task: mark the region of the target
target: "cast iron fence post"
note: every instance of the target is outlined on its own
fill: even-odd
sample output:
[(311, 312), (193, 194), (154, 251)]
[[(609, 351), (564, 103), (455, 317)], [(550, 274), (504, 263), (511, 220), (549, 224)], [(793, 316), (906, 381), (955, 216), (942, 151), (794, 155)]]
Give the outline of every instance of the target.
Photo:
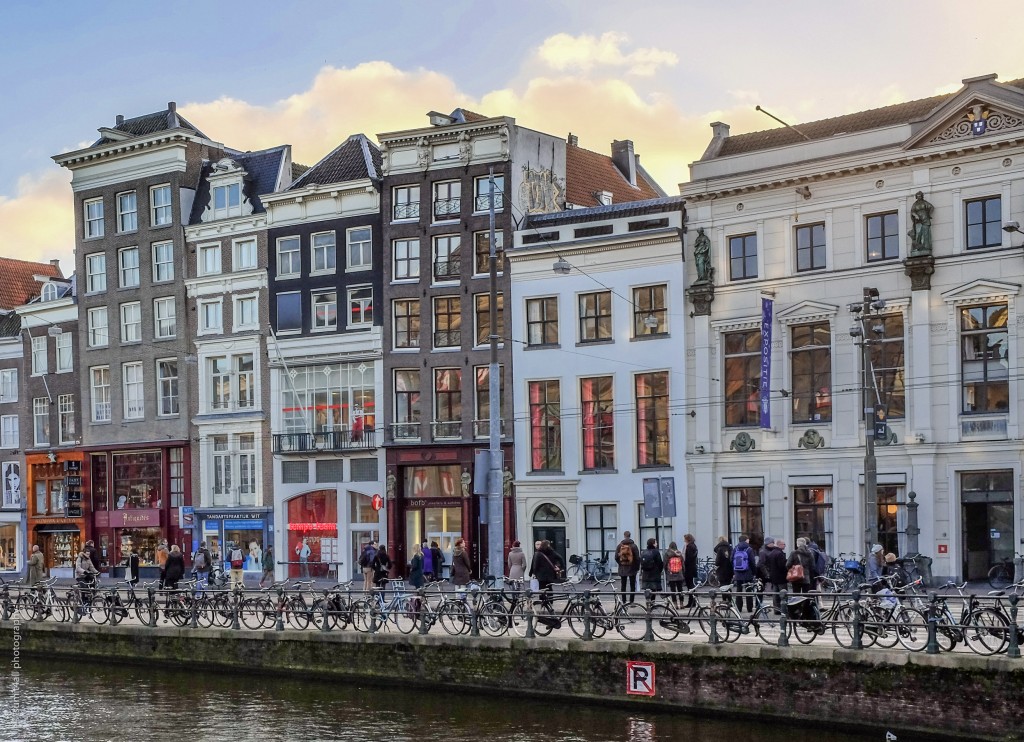
[(653, 631), (653, 619), (652, 615), (653, 601), (653, 592), (649, 589), (645, 589), (645, 624), (646, 628), (643, 640), (646, 642), (653, 642), (655, 639)]
[(788, 632), (789, 628), (788, 623), (788, 590), (784, 588), (779, 592), (780, 606), (780, 617), (779, 619), (780, 633), (777, 644), (780, 647), (788, 647), (789, 643)]
[(857, 589), (852, 592), (853, 602), (853, 625), (852, 648), (858, 650), (863, 649), (862, 636), (862, 624), (861, 611), (862, 611), (860, 590)]
[(148, 595), (149, 617), (148, 623), (151, 628), (155, 627), (157, 624), (157, 609), (155, 599), (155, 590), (151, 587), (147, 588)]
[(528, 588), (525, 591), (525, 603), (527, 622), (525, 638), (532, 639), (536, 638), (536, 634), (534, 622), (535, 621), (534, 606), (532, 596), (532, 590)]
[(193, 595), (193, 599), (190, 602), (190, 619), (189, 623), (191, 628), (194, 629), (198, 628), (198, 604)]
[(710, 592), (709, 619), (709, 643), (716, 645), (720, 643), (717, 624), (717, 591), (713, 589)]
[(1009, 643), (1007, 654), (1007, 658), (1018, 659), (1021, 657), (1021, 653), (1019, 643), (1019, 631), (1017, 621), (1019, 596), (1014, 592), (1009, 596), (1010, 610)]
[(419, 603), (418, 609), (419, 631), (419, 635), (427, 635), (430, 627), (428, 617), (428, 612), (425, 588), (421, 587), (418, 589)]
[(926, 654), (937, 654), (941, 651), (938, 643), (937, 636), (938, 607), (937, 605), (938, 597), (936, 592), (932, 591), (929, 598), (928, 615), (928, 636), (926, 650)]
[(480, 636), (479, 623), (479, 611), (480, 605), (479, 590), (470, 592), (467, 588), (466, 602), (467, 608), (470, 612), (470, 625), (471, 627), (470, 636), (476, 638)]
[(327, 590), (325, 590), (321, 607), (322, 615), (322, 619), (321, 632), (325, 633), (331, 631), (328, 608), (329, 606), (329, 594)]
[(585, 641), (593, 641), (593, 632), (591, 623), (592, 607), (592, 590), (585, 590), (584, 597), (585, 602), (583, 608), (583, 632), (582, 639)]
[(277, 591), (278, 599), (275, 607), (276, 617), (276, 622), (275, 631), (284, 631), (285, 628), (284, 623), (284, 607), (283, 589), (279, 587)]

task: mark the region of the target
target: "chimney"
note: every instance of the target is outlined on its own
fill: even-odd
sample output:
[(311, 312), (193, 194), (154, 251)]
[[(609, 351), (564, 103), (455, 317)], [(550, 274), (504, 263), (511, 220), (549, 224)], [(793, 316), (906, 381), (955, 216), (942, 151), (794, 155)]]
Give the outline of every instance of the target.
[(124, 116), (120, 114), (119, 113), (116, 117), (115, 122), (115, 126), (119, 126), (123, 124), (124, 122)]
[(625, 140), (619, 141), (617, 140), (612, 142), (612, 158), (613, 162), (625, 178), (627, 179), (631, 186), (637, 186), (637, 181), (636, 173), (637, 171), (636, 160), (634, 152), (634, 146), (632, 140)]
[(720, 122), (714, 122), (710, 124), (713, 131), (713, 137), (716, 139), (725, 139), (729, 137), (730, 127), (728, 124)]
[(570, 132), (568, 136), (567, 141), (568, 146), (574, 147), (578, 147), (578, 136), (573, 134)]
[(50, 259), (49, 262), (56, 270), (58, 275), (59, 276), (63, 277), (60, 267), (59, 263), (60, 263), (59, 259)]
[(176, 111), (176, 104), (174, 101), (168, 102), (168, 128), (178, 128), (180, 124)]

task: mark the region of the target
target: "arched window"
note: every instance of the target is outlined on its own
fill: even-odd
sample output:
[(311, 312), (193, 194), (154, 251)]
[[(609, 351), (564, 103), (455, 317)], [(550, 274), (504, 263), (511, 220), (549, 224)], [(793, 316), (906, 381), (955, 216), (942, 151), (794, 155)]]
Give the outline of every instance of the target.
[(533, 518), (534, 522), (565, 522), (565, 516), (562, 510), (556, 505), (549, 503), (545, 503), (538, 507), (535, 512)]
[(49, 282), (43, 285), (41, 296), (41, 300), (44, 302), (54, 301), (58, 299), (58, 287), (53, 283)]

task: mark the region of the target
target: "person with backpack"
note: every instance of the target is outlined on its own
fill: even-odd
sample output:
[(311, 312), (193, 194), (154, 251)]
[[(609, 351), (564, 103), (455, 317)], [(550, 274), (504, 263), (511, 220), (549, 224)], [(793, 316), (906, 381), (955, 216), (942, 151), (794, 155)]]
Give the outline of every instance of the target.
[(756, 555), (749, 543), (748, 535), (741, 535), (732, 555), (733, 581), (738, 595), (737, 602), (737, 610), (743, 611), (744, 599), (741, 594), (746, 592), (746, 612), (751, 613), (754, 609), (753, 584), (755, 580), (755, 569)]
[(815, 584), (817, 587), (827, 573), (828, 557), (820, 547), (816, 540), (812, 538), (808, 540), (808, 547), (815, 559)]
[(433, 554), (427, 542), (423, 541), (420, 548), (423, 559), (423, 568), (424, 578), (426, 582), (434, 581), (435, 576), (435, 571), (434, 567)]
[(364, 548), (358, 560), (358, 564), (362, 571), (364, 586), (364, 593), (368, 593), (372, 591), (374, 576), (374, 572), (372, 564), (377, 553), (377, 545), (376, 541), (371, 539)]
[(720, 536), (719, 540), (714, 549), (717, 578), (720, 586), (725, 586), (731, 583), (733, 577), (732, 554), (733, 549), (731, 544), (726, 536)]
[(384, 588), (389, 577), (389, 573), (392, 563), (385, 545), (381, 545), (377, 551), (371, 563), (371, 567), (373, 575), (373, 584), (377, 587)]
[(207, 544), (204, 540), (199, 545), (192, 557), (193, 571), (202, 585), (208, 584), (209, 575), (212, 564), (212, 559), (210, 553), (207, 548)]
[(649, 590), (654, 593), (662, 592), (662, 576), (664, 568), (664, 562), (655, 538), (648, 538), (646, 548), (640, 555), (641, 590), (645, 591)]
[(666, 583), (670, 594), (670, 599), (675, 608), (682, 608), (681, 593), (685, 578), (684, 571), (685, 561), (683, 552), (678, 549), (677, 544), (673, 540), (665, 552), (664, 557)]
[[(625, 604), (635, 602), (636, 578), (640, 568), (640, 555), (639, 548), (632, 539), (630, 531), (624, 531), (623, 536), (616, 549), (615, 560), (618, 566), (618, 573), (620, 577), (620, 591), (623, 596), (622, 600)], [(629, 588), (627, 592), (627, 581)]]
[(240, 588), (244, 588), (244, 554), (239, 544), (234, 544), (231, 548), (229, 552), (230, 570), (229, 574), (230, 578), (230, 585), (231, 589)]

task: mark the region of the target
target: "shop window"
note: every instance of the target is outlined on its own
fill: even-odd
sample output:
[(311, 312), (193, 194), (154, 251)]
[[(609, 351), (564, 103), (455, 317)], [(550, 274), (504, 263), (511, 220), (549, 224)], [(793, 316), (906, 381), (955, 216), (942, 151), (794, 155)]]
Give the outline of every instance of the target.
[(349, 491), (350, 511), (350, 519), (351, 523), (377, 523), (379, 519), (378, 511), (374, 510), (372, 504), (372, 495)]
[[(326, 576), (329, 566), (328, 562), (331, 555), (337, 558), (338, 518), (336, 492), (329, 490), (320, 490), (293, 498), (287, 502), (288, 528), (287, 550), (284, 557), (289, 563), (289, 577), (299, 577), (305, 569), (312, 578)], [(309, 556), (306, 564), (301, 564), (298, 555), (301, 551), (303, 542), (309, 547)]]
[(0, 571), (20, 571), (20, 566), (18, 556), (20, 552), (18, 544), (18, 525), (0, 525)]
[(458, 498), (461, 494), (461, 481), (462, 471), (460, 465), (450, 465), (405, 467), (404, 494), (409, 498)]
[(119, 554), (118, 563), (122, 563), (129, 553), (129, 547), (134, 548), (139, 558), (140, 566), (153, 566), (156, 562), (156, 554), (157, 548), (162, 538), (162, 532), (156, 528), (147, 528), (145, 529), (119, 529), (120, 540), (118, 544)]
[(361, 438), (364, 431), (373, 431), (375, 426), (374, 362), (358, 362), (298, 367), (291, 368), (294, 378), (281, 389), (281, 407), (286, 433), (335, 433), (353, 441)]
[(907, 508), (904, 498), (904, 487), (895, 485), (879, 485), (877, 489), (878, 531), (876, 542), (882, 545), (885, 553), (893, 553), (899, 556), (906, 553)]
[(107, 456), (103, 454), (95, 454), (91, 456), (90, 475), (92, 495), (92, 511), (104, 511), (110, 509), (108, 482), (109, 483), (108, 475)]
[(170, 503), (171, 507), (180, 507), (184, 505), (185, 481), (185, 474), (183, 456), (184, 449), (180, 448), (173, 448), (168, 451), (169, 458), (170, 492)]
[(113, 496), (115, 509), (132, 509), (136, 508), (149, 509), (160, 508), (162, 503), (162, 456), (160, 450), (113, 454)]

